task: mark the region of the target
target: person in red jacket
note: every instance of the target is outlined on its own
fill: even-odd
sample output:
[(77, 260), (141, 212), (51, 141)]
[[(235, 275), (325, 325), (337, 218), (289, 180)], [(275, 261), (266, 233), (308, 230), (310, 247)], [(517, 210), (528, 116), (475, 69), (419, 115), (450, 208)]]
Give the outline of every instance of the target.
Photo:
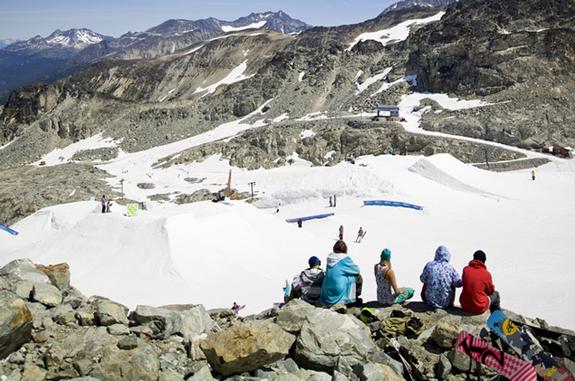
[(500, 309), (500, 298), (499, 294), (495, 289), (490, 272), (487, 269), (485, 264), (486, 260), (486, 255), (483, 251), (479, 250), (473, 254), (473, 260), (469, 262), (469, 265), (464, 268), (462, 277), (463, 289), (460, 298), (460, 302), (462, 309), (466, 312), (473, 314), (482, 314), (489, 308), (491, 312)]

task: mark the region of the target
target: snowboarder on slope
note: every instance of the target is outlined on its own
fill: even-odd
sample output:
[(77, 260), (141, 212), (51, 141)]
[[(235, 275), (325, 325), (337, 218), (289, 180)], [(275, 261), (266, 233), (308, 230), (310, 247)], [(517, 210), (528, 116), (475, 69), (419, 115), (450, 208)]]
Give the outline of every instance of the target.
[(103, 195), (101, 199), (101, 201), (102, 213), (106, 213), (108, 209), (108, 203), (109, 201), (105, 195)]
[(334, 195), (333, 198), (333, 207), (336, 207), (336, 195)]
[(332, 196), (329, 196), (329, 207), (333, 207), (333, 201)]
[(343, 225), (340, 225), (339, 230), (339, 240), (342, 241), (343, 241), (343, 234), (344, 230)]
[(531, 173), (532, 181), (535, 181), (536, 175), (535, 169), (532, 169)]
[(366, 232), (364, 232), (362, 227), (359, 228), (361, 229), (359, 229), (357, 237), (355, 242), (358, 243), (360, 243), (363, 238), (363, 237), (365, 233)]
[(302, 228), (303, 222), (303, 220), (302, 219), (298, 219), (297, 222), (299, 228)]

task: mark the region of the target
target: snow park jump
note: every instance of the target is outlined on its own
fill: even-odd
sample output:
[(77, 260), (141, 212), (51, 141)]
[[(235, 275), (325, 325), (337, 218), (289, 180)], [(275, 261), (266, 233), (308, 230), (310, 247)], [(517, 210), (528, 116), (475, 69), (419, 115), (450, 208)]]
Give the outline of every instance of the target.
[(15, 236), (19, 234), (18, 232), (4, 225), (0, 224), (0, 230), (3, 230), (10, 234)]
[(380, 200), (371, 200), (367, 201), (364, 201), (364, 206), (384, 206), (397, 207), (408, 208), (418, 210), (423, 210), (423, 207), (421, 206), (416, 205), (407, 203), (394, 201)]
[(296, 223), (299, 221), (303, 222), (306, 221), (317, 219), (324, 219), (329, 217), (334, 216), (334, 213), (329, 213), (327, 214), (323, 214), (310, 216), (297, 218), (290, 219), (286, 219), (286, 222), (289, 223)]

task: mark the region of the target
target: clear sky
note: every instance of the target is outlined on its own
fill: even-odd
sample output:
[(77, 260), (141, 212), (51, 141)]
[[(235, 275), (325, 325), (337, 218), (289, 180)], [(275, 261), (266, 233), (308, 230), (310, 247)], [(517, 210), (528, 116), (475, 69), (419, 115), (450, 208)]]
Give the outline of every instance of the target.
[(129, 31), (142, 31), (171, 18), (194, 19), (213, 17), (230, 21), (253, 12), (274, 11), (283, 10), (291, 16), (313, 25), (339, 25), (359, 22), (375, 17), (396, 0), (233, 0), (0, 0), (0, 39), (10, 38), (27, 39), (37, 35), (46, 36), (56, 29), (64, 29), (86, 27), (102, 34), (117, 36)]

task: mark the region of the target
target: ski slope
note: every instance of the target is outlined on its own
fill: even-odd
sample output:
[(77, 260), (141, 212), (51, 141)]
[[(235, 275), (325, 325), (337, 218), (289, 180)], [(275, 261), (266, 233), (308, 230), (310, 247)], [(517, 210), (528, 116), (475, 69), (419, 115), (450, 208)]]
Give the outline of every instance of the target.
[[(22, 256), (41, 263), (68, 262), (71, 266), (74, 285), (87, 294), (105, 295), (133, 307), (138, 304), (203, 303), (209, 308), (230, 306), (234, 301), (247, 305), (246, 314), (258, 312), (282, 300), (282, 285), (305, 267), (309, 256), (316, 255), (324, 262), (337, 236), (339, 225), (343, 225), (350, 254), (365, 274), (364, 300), (375, 300), (376, 291), (372, 268), (383, 248), (390, 247), (399, 285), (420, 289), (418, 277), (426, 262), (432, 259), (436, 247), (442, 244), (450, 249), (454, 266), (460, 271), (478, 248), (488, 255), (487, 265), (502, 296), (502, 305), (517, 312), (569, 328), (575, 328), (575, 280), (567, 264), (574, 259), (575, 236), (572, 232), (575, 225), (575, 164), (568, 161), (551, 163), (538, 169), (536, 182), (531, 181), (529, 170), (506, 173), (492, 173), (468, 166), (446, 154), (429, 157), (370, 156), (359, 158), (355, 165), (344, 163), (328, 168), (299, 165), (268, 170), (245, 171), (234, 168), (232, 185), (242, 191), (247, 190), (249, 181), (256, 181), (256, 196), (261, 200), (254, 206), (238, 201), (216, 204), (209, 202), (180, 206), (170, 204), (157, 205), (131, 219), (123, 215), (122, 207), (116, 206), (113, 214), (101, 215), (97, 201), (62, 205), (46, 209), (15, 224), (20, 236), (0, 235), (0, 265)], [(191, 168), (194, 177), (207, 177), (206, 183), (226, 180), (229, 163), (214, 157)], [(362, 200), (374, 198), (402, 201), (425, 206), (423, 211), (381, 207), (362, 207)], [(305, 222), (302, 228), (285, 223), (285, 219), (321, 213), (336, 213), (330, 219)], [(360, 226), (368, 232), (362, 244), (352, 243)], [(338, 208), (329, 208), (327, 198), (334, 193), (338, 198)]]

